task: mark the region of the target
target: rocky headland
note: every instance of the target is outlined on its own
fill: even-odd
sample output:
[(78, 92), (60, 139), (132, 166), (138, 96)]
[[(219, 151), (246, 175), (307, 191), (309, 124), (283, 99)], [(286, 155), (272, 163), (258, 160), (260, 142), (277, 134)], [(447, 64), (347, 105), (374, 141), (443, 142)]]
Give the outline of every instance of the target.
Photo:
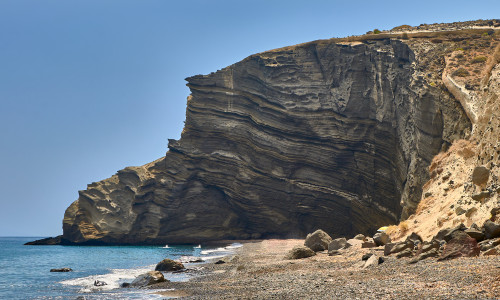
[[(143, 166), (125, 168), (110, 178), (90, 184), (66, 211), (63, 222), (63, 237), (41, 243), (84, 244), (145, 244), (190, 243), (227, 239), (300, 238), (320, 228), (335, 238), (357, 234), (373, 235), (378, 227), (393, 224), (388, 233), (393, 240), (404, 239), (413, 231), (428, 239), (442, 229), (464, 223), (468, 228), (474, 223), (482, 226), (498, 203), (499, 120), (497, 114), (500, 104), (500, 20), (457, 23), (399, 27), (386, 31), (374, 31), (362, 36), (315, 41), (256, 54), (214, 73), (186, 78), (191, 94), (187, 99), (186, 122), (180, 140), (169, 140), (168, 151), (164, 157)], [(484, 168), (481, 181), (473, 178), (477, 168)]]

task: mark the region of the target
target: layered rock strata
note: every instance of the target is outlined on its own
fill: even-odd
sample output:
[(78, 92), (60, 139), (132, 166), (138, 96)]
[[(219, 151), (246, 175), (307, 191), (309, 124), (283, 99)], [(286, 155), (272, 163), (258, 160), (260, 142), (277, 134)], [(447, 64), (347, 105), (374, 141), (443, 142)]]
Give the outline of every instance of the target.
[(429, 178), (427, 169), (433, 157), (453, 140), (464, 136), (472, 125), (460, 105), (450, 93), (438, 86), (430, 86), (418, 68), (421, 57), (408, 43), (395, 38), (350, 43), (327, 41), (314, 42), (252, 55), (244, 60), (214, 73), (186, 78), (191, 92), (187, 104), (185, 127), (180, 140), (170, 140), (166, 156), (145, 166), (125, 168), (110, 178), (90, 185), (66, 211), (63, 223), (63, 239), (71, 243), (136, 244), (197, 243), (209, 240), (281, 237), (303, 237), (320, 227), (334, 237), (370, 232), (379, 226), (395, 223), (413, 212), (421, 197), (422, 186)]

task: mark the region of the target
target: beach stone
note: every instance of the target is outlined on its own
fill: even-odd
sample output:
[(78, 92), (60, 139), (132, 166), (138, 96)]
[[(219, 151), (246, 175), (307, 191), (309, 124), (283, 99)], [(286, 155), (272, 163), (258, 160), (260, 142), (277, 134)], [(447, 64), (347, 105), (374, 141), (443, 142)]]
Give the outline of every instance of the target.
[(365, 240), (365, 236), (363, 234), (359, 234), (357, 235), (352, 239), (361, 240), (361, 241)]
[(481, 185), (486, 184), (489, 178), (490, 170), (483, 166), (477, 166), (473, 171), (472, 178), (472, 182), (477, 185)]
[(453, 237), (454, 233), (458, 232), (462, 232), (466, 230), (467, 228), (462, 222), (461, 224), (454, 228), (448, 228), (444, 235), (442, 239), (443, 240), (447, 242), (451, 240)]
[(495, 223), (490, 220), (487, 220), (484, 224), (483, 226), (485, 234), (485, 238), (488, 239), (497, 238), (495, 237), (500, 237), (500, 224)]
[(405, 257), (409, 257), (413, 256), (413, 253), (412, 248), (406, 248), (406, 249), (398, 253), (396, 256), (398, 259), (401, 258)]
[(434, 249), (435, 249), (439, 250), (440, 246), (440, 242), (436, 240), (432, 240), (431, 242), (422, 242), (419, 246), (417, 253), (417, 256), (421, 255), (420, 254), (428, 252)]
[(183, 264), (179, 262), (169, 259), (164, 259), (156, 265), (155, 270), (156, 271), (177, 271), (185, 268)]
[(460, 257), (471, 257), (478, 256), (480, 252), (480, 247), (475, 239), (470, 237), (469, 235), (462, 231), (457, 231), (452, 234), (452, 238), (447, 242), (440, 257), (437, 259), (440, 261), (452, 259)]
[(500, 247), (497, 246), (497, 247), (490, 249), (482, 253), (484, 254), (481, 255), (485, 256), (494, 255), (500, 255)]
[(376, 266), (383, 262), (383, 260), (382, 258), (377, 256), (378, 255), (371, 255), (366, 261), (366, 262), (363, 267), (364, 268), (365, 268), (372, 266)]
[(290, 250), (287, 256), (287, 259), (300, 259), (310, 257), (316, 255), (316, 254), (313, 250), (308, 247), (304, 246), (296, 246), (291, 250)]
[(367, 253), (362, 256), (362, 260), (365, 261), (369, 259), (369, 258), (375, 254), (372, 253)]
[(384, 232), (377, 232), (373, 237), (373, 239), (377, 246), (382, 246), (386, 244), (391, 242), (391, 240), (389, 236)]
[(328, 255), (331, 256), (339, 255), (342, 253), (338, 250), (330, 250), (332, 251), (328, 251)]
[(143, 287), (162, 282), (166, 282), (167, 281), (162, 273), (158, 271), (150, 271), (146, 273), (138, 276), (130, 285), (132, 287)]
[(438, 248), (433, 248), (428, 251), (421, 253), (416, 257), (408, 262), (410, 263), (408, 264), (413, 264), (430, 257), (435, 257), (439, 256), (439, 252)]
[[(414, 246), (414, 243), (411, 241), (403, 241), (405, 242), (400, 242), (393, 245), (387, 243), (386, 248), (390, 248), (389, 253), (388, 255), (398, 253), (404, 251), (408, 249), (413, 250)], [(384, 253), (385, 255), (386, 251), (384, 248)], [(387, 247), (387, 245), (388, 245), (390, 246)]]
[(373, 239), (372, 238), (368, 238), (370, 239), (366, 239), (363, 243), (362, 241), (361, 248), (372, 248), (377, 247), (377, 245)]
[(328, 249), (329, 253), (330, 251), (342, 249), (346, 248), (346, 246), (349, 247), (347, 243), (347, 242), (346, 238), (342, 237), (344, 238), (339, 238), (332, 240), (332, 242), (328, 245)]
[(384, 247), (384, 256), (386, 256), (390, 255), (392, 250), (396, 245), (398, 243), (394, 243), (390, 242), (392, 243), (387, 243)]
[(227, 263), (223, 260), (219, 260), (214, 263), (215, 264), (223, 264)]
[(467, 233), (470, 237), (475, 238), (477, 242), (481, 242), (485, 238), (485, 234), (480, 230), (475, 229), (471, 227), (463, 232)]
[(363, 268), (365, 266), (366, 262), (367, 261), (362, 261), (364, 260), (360, 261), (354, 264), (354, 267), (357, 268)]
[(327, 233), (320, 229), (319, 229), (314, 232), (307, 235), (304, 245), (317, 252), (320, 251), (327, 250), (329, 245), (332, 241), (332, 239)]
[(70, 272), (74, 271), (70, 268), (57, 268), (53, 269), (50, 269), (50, 272)]
[(97, 280), (94, 281), (94, 286), (99, 286), (97, 287), (102, 286), (108, 285), (107, 284), (107, 283), (103, 281)]
[(481, 251), (486, 251), (495, 247), (498, 245), (500, 245), (500, 238), (496, 238), (498, 239), (492, 239), (483, 241), (480, 243), (479, 244)]
[(361, 248), (361, 246), (363, 242), (362, 240), (356, 239), (351, 239), (347, 240), (347, 245), (350, 245), (346, 247), (354, 247)]

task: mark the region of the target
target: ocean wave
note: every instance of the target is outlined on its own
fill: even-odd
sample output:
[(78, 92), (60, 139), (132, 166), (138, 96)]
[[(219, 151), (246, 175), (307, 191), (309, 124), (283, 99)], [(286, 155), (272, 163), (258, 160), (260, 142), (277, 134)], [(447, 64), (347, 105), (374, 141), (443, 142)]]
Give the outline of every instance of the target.
[(233, 253), (234, 249), (240, 248), (244, 245), (240, 243), (234, 243), (230, 245), (225, 247), (222, 247), (215, 249), (204, 250), (199, 253), (202, 255), (206, 255), (214, 253)]
[[(142, 268), (130, 269), (112, 269), (110, 273), (99, 275), (92, 275), (84, 277), (71, 279), (59, 282), (64, 285), (73, 286), (79, 287), (79, 293), (90, 293), (94, 292), (107, 291), (119, 288), (121, 283), (127, 282), (131, 282), (138, 276), (154, 269), (154, 265)], [(94, 283), (96, 281), (105, 282), (107, 285), (99, 286), (95, 286)]]

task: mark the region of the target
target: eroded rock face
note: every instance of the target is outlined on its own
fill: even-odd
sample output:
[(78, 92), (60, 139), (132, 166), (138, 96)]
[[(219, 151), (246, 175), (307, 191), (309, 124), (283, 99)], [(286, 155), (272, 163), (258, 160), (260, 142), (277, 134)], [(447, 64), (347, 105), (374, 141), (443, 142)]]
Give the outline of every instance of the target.
[(315, 42), (257, 54), (215, 73), (187, 78), (192, 95), (188, 98), (185, 129), (180, 140), (169, 140), (169, 151), (165, 157), (141, 167), (126, 168), (110, 178), (90, 185), (67, 210), (63, 221), (64, 239), (76, 243), (141, 244), (196, 243), (208, 240), (278, 237), (302, 237), (319, 227), (333, 236), (346, 236), (358, 233), (373, 234), (373, 228), (395, 223), (413, 212), (421, 196), (421, 187), (428, 179), (426, 168), (434, 155), (454, 137), (460, 136), (470, 125), (460, 105), (438, 87), (428, 86), (415, 71), (418, 61), (410, 47), (401, 41), (388, 39), (349, 45), (329, 41)]

